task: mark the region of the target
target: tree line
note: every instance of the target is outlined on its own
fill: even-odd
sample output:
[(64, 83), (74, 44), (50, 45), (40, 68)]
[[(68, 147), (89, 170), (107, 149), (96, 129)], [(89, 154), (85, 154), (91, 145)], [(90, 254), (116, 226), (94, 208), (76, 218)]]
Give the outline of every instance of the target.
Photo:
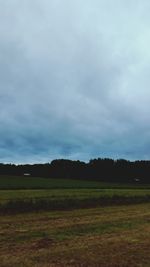
[(54, 160), (50, 163), (40, 164), (30, 164), (20, 165), (10, 164), (6, 164), (0, 163), (0, 175), (23, 176), (28, 175), (35, 177), (59, 178), (91, 180), (96, 180), (104, 182), (108, 182), (131, 183), (150, 183), (150, 161), (130, 161), (122, 159), (115, 160), (111, 159), (106, 159), (99, 158), (97, 159), (92, 159), (87, 163), (77, 160), (77, 161), (62, 159), (58, 159)]

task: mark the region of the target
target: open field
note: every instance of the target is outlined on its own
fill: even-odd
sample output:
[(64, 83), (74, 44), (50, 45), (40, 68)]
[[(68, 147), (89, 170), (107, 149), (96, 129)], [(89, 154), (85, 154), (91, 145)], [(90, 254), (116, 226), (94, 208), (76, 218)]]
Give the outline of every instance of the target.
[(0, 189), (39, 189), (66, 188), (97, 188), (101, 186), (103, 187), (108, 185), (104, 184), (106, 183), (103, 183), (92, 181), (77, 180), (61, 179), (54, 179), (46, 178), (36, 177), (12, 176), (0, 176)]
[(0, 267), (87, 267), (150, 267), (150, 256), (149, 252), (150, 242), (150, 190), (148, 186), (120, 185), (114, 185), (95, 182), (72, 180), (58, 180), (42, 178), (10, 177), (0, 177)]
[(87, 180), (88, 181), (83, 180), (63, 179), (54, 179), (37, 177), (33, 177), (15, 176), (0, 176), (0, 189), (58, 189), (67, 188), (71, 189), (86, 188), (93, 188), (106, 189), (111, 188), (109, 189), (118, 188), (123, 188), (128, 189), (132, 188), (143, 189), (150, 189), (150, 184), (146, 185), (140, 184), (126, 184), (106, 183), (97, 181)]
[(150, 243), (150, 204), (142, 204), (126, 206), (119, 206), (105, 207), (90, 209), (80, 209), (72, 211), (59, 211), (11, 215), (0, 216), (0, 259), (1, 267), (52, 267), (81, 266), (120, 267), (150, 267), (150, 255), (149, 251)]
[(150, 190), (148, 189), (102, 189), (56, 189), (42, 190), (44, 189), (38, 190), (29, 190), (0, 190), (0, 212), (3, 213), (7, 212), (11, 213), (26, 212), (30, 211), (51, 210), (69, 210), (79, 208), (83, 208), (113, 205), (140, 203), (150, 202)]
[[(109, 184), (97, 182), (88, 181), (55, 179), (41, 178), (23, 177), (0, 177), (0, 212), (13, 212), (11, 213), (45, 210), (66, 210), (80, 208), (84, 208), (111, 205), (118, 204), (130, 204), (137, 203), (150, 202), (150, 190), (148, 186), (140, 185), (133, 186), (135, 185), (130, 185)], [(43, 189), (37, 189), (39, 185)], [(9, 190), (5, 189), (9, 187)]]

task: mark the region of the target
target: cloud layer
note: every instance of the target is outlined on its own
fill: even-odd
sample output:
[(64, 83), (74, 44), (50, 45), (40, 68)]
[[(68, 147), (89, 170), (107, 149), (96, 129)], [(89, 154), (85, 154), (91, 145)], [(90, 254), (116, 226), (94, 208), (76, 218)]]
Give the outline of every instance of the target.
[(150, 77), (149, 73), (150, 55), (149, 45), (150, 41), (150, 20), (149, 16), (150, 4), (147, 0), (140, 1), (130, 0), (125, 1), (97, 0), (63, 0), (22, 0), (10, 0), (4, 1), (0, 0), (0, 129), (0, 162), (46, 162), (56, 158), (66, 158), (87, 160), (94, 157), (105, 157), (137, 159), (150, 159), (150, 125), (149, 121), (150, 107)]

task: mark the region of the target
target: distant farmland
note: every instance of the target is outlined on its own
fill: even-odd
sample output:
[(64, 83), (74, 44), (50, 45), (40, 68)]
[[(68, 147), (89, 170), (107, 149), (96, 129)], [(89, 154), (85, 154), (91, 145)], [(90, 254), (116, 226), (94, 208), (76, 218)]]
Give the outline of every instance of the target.
[(15, 176), (0, 176), (0, 189), (54, 189), (61, 188), (59, 189), (66, 188), (74, 189), (87, 188), (91, 188), (102, 189), (102, 188), (106, 189), (111, 188), (109, 189), (116, 188), (124, 188), (128, 189), (132, 188), (143, 189), (148, 189), (150, 188), (150, 184), (142, 184), (142, 185), (137, 183), (131, 184), (107, 183), (95, 181), (90, 180), (68, 179), (61, 179), (53, 178), (55, 179), (37, 177), (33, 177)]
[(39, 189), (68, 188), (107, 188), (108, 186), (108, 184), (94, 181), (74, 180), (70, 179), (54, 179), (37, 177), (33, 177), (15, 176), (0, 176), (0, 189)]
[(149, 202), (150, 200), (150, 191), (148, 186), (133, 185), (129, 185), (109, 184), (97, 182), (77, 180), (57, 179), (42, 178), (22, 177), (0, 177), (0, 212), (23, 212), (43, 210), (67, 210), (71, 209), (80, 208), (94, 207), (106, 205), (111, 205), (118, 204), (116, 205), (127, 204)]

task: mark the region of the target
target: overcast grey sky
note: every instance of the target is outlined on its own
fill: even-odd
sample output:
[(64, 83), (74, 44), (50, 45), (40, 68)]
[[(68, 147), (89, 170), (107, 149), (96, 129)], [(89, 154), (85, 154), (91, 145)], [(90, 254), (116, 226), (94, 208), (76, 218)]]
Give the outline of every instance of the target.
[(0, 0), (0, 162), (13, 162), (17, 163), (36, 162), (48, 162), (55, 158), (64, 158), (86, 160), (97, 157), (106, 157), (136, 159), (150, 159), (150, 15), (150, 1), (146, 0), (139, 1), (135, 0), (52, 0)]

